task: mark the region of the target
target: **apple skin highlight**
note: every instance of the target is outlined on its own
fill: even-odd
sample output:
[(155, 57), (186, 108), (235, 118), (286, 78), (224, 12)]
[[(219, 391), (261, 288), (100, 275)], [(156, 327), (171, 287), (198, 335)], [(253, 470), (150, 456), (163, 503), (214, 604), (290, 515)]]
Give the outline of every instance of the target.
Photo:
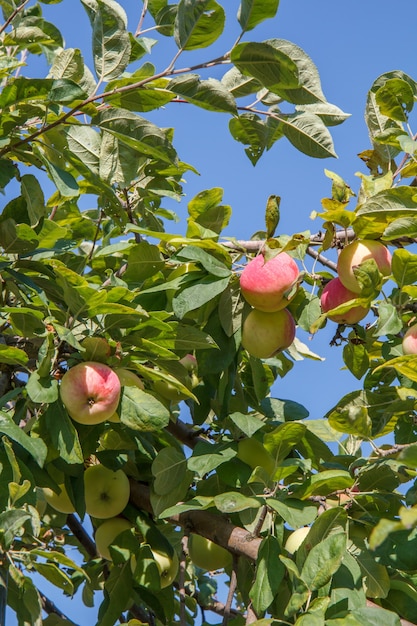
[(295, 322), (290, 312), (286, 309), (269, 313), (256, 309), (252, 309), (247, 316), (243, 323), (242, 334), (242, 345), (252, 356), (263, 359), (269, 358), (290, 346), (295, 338), (296, 328)]
[(298, 266), (291, 256), (283, 251), (274, 257), (266, 261), (263, 255), (260, 254), (251, 260), (245, 267), (240, 277), (240, 286), (242, 294), (247, 302), (254, 307), (259, 310), (267, 312), (274, 312), (283, 309), (290, 301), (284, 296), (292, 287), (296, 285), (299, 275)]
[(387, 247), (379, 241), (373, 240), (356, 240), (343, 248), (339, 255), (337, 263), (337, 269), (338, 275), (341, 281), (346, 288), (356, 293), (361, 293), (361, 288), (355, 276), (353, 268), (358, 266), (365, 261), (374, 259), (382, 276), (388, 276), (391, 272), (391, 255)]
[(110, 367), (100, 362), (87, 361), (75, 365), (65, 373), (61, 381), (60, 390), (61, 399), (71, 418), (75, 421), (83, 424), (94, 425), (105, 421), (115, 413), (120, 399), (121, 384), (118, 376)]
[(404, 354), (408, 355), (417, 354), (417, 324), (415, 324), (408, 328), (403, 338), (402, 345)]
[[(356, 298), (358, 294), (346, 288), (338, 277), (336, 277), (327, 283), (322, 292), (320, 300), (322, 311), (325, 313), (351, 300)], [(350, 310), (340, 314), (328, 315), (328, 319), (341, 324), (354, 324), (365, 318), (370, 309), (360, 306), (353, 306)]]

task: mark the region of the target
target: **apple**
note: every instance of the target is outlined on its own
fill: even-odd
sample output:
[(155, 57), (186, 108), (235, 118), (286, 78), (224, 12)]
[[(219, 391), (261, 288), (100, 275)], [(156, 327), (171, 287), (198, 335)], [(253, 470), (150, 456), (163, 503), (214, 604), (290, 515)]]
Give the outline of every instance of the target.
[(155, 549), (151, 549), (152, 553), (156, 562), (160, 575), (160, 582), (161, 588), (165, 588), (172, 584), (177, 574), (179, 566), (179, 560), (177, 555), (175, 551), (174, 552), (172, 558), (165, 553)]
[(415, 325), (410, 326), (403, 337), (402, 346), (404, 354), (408, 355), (411, 354), (417, 354), (417, 324), (413, 324)]
[(81, 344), (85, 351), (83, 356), (86, 361), (96, 361), (105, 362), (108, 358), (110, 356), (111, 350), (110, 346), (108, 342), (105, 338), (99, 337), (88, 336), (83, 340)]
[(99, 526), (95, 532), (95, 541), (98, 553), (102, 557), (108, 560), (112, 559), (109, 548), (113, 543), (116, 537), (121, 533), (134, 527), (127, 519), (119, 517), (114, 517), (106, 520)]
[(59, 485), (60, 492), (58, 494), (51, 489), (43, 486), (42, 490), (43, 494), (47, 503), (58, 512), (69, 514), (71, 513), (75, 513), (75, 508), (70, 499), (64, 484)]
[(306, 526), (297, 529), (290, 534), (286, 542), (284, 547), (286, 551), (290, 554), (294, 554), (298, 549), (310, 531), (310, 527)]
[(143, 381), (133, 372), (126, 368), (120, 367), (114, 369), (114, 371), (118, 377), (120, 382), (121, 386), (136, 387), (143, 390), (144, 386)]
[(88, 466), (84, 473), (84, 483), (86, 512), (92, 516), (101, 519), (107, 519), (119, 515), (126, 506), (129, 500), (130, 492), (130, 486), (128, 477), (121, 469), (114, 471), (100, 464)]
[(299, 270), (297, 265), (293, 258), (285, 252), (282, 252), (267, 260), (260, 254), (248, 262), (240, 276), (240, 284), (241, 292), (247, 302), (257, 309), (266, 312), (274, 312), (282, 309), (290, 302), (286, 295), (296, 286), (299, 276)]
[(382, 275), (387, 276), (391, 273), (391, 255), (387, 247), (379, 241), (373, 240), (356, 240), (343, 248), (340, 253), (337, 262), (337, 269), (340, 280), (346, 288), (356, 293), (360, 293), (361, 288), (352, 269), (367, 260), (374, 259)]
[(289, 347), (294, 340), (296, 327), (295, 322), (290, 312), (286, 309), (274, 312), (266, 312), (256, 309), (252, 309), (243, 322), (242, 335), (242, 345), (252, 356), (264, 359), (272, 357), (277, 353)]
[(238, 450), (237, 457), (248, 465), (253, 469), (259, 466), (264, 468), (269, 475), (273, 475), (275, 468), (275, 461), (259, 440), (254, 437), (248, 437), (238, 441)]
[[(178, 572), (179, 564), (179, 560), (175, 550), (172, 557), (161, 551), (150, 547), (160, 575), (160, 585), (161, 589), (170, 586), (175, 579)], [(137, 562), (135, 554), (131, 556), (131, 567), (133, 574), (135, 570)]]
[(105, 421), (115, 413), (119, 403), (121, 388), (119, 377), (108, 365), (99, 362), (87, 361), (78, 364), (69, 369), (62, 378), (60, 388), (61, 399), (72, 419), (79, 423), (90, 425), (98, 424)]
[(193, 564), (207, 571), (212, 571), (222, 569), (232, 564), (232, 556), (229, 551), (210, 540), (197, 534), (191, 533), (189, 537), (188, 546), (189, 556)]
[[(349, 301), (358, 297), (358, 294), (346, 288), (338, 277), (336, 277), (327, 283), (322, 292), (320, 300), (322, 311), (325, 313)], [(328, 319), (341, 324), (355, 324), (364, 318), (368, 313), (370, 309), (360, 306), (354, 306), (344, 313), (339, 314), (327, 315)]]

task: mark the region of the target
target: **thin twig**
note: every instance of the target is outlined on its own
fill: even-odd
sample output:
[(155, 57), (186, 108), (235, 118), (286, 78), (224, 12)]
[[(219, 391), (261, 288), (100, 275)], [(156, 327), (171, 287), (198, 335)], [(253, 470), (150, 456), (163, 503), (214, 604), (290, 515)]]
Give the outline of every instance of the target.
[(0, 36), (14, 19), (18, 14), (18, 13), (22, 11), (24, 7), (28, 4), (29, 0), (23, 0), (25, 1), (14, 10), (6, 21), (0, 28)]
[(231, 616), (231, 609), (233, 600), (237, 587), (237, 576), (238, 558), (234, 555), (233, 562), (233, 566), (229, 585), (229, 589), (227, 599), (225, 604), (223, 617), (222, 626), (227, 626), (229, 619)]

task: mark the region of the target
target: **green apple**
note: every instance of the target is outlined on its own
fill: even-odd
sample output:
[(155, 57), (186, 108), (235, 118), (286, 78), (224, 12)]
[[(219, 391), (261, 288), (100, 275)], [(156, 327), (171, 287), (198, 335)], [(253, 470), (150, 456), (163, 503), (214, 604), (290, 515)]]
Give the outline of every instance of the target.
[(99, 362), (87, 361), (78, 364), (69, 369), (62, 378), (60, 388), (61, 399), (72, 419), (77, 422), (89, 425), (99, 424), (109, 419), (115, 412), (119, 403), (121, 387), (117, 374), (108, 366)]
[(42, 490), (43, 494), (47, 503), (58, 512), (69, 514), (75, 512), (75, 508), (70, 499), (64, 484), (60, 484), (59, 487), (60, 490), (58, 494), (51, 489), (43, 486)]
[[(168, 556), (166, 553), (156, 549), (151, 548), (152, 554), (157, 566), (160, 576), (160, 584), (161, 588), (169, 587), (175, 579), (178, 572), (179, 564), (179, 560), (175, 550), (172, 557)], [(134, 572), (137, 564), (136, 556), (132, 554), (131, 561), (131, 566), (132, 572)]]
[(178, 572), (179, 564), (179, 560), (175, 550), (171, 559), (166, 553), (151, 548), (152, 552), (158, 568), (160, 575), (160, 582), (161, 588), (165, 588), (172, 584), (175, 579)]
[(259, 466), (264, 468), (269, 475), (272, 476), (275, 469), (275, 461), (259, 440), (253, 437), (238, 440), (238, 450), (237, 457), (248, 465), (253, 469)]
[(84, 339), (81, 344), (85, 351), (83, 354), (84, 361), (93, 361), (106, 362), (111, 353), (111, 349), (109, 343), (105, 338), (89, 336)]
[(188, 546), (189, 556), (194, 565), (208, 571), (213, 571), (222, 569), (232, 564), (232, 556), (229, 551), (210, 540), (197, 534), (191, 533), (189, 537)]
[(263, 359), (272, 357), (279, 352), (289, 347), (292, 343), (294, 339), (296, 329), (295, 322), (291, 314), (286, 308), (275, 312), (266, 312), (256, 309), (252, 309), (246, 317), (243, 323), (242, 332), (242, 344), (249, 354), (255, 357)]
[(144, 385), (141, 379), (133, 372), (126, 368), (120, 367), (114, 369), (114, 373), (115, 372), (119, 378), (121, 386), (136, 387), (143, 390), (144, 389)]
[(119, 517), (115, 517), (106, 520), (98, 527), (95, 533), (95, 539), (97, 550), (100, 556), (108, 560), (112, 559), (109, 548), (113, 543), (117, 536), (126, 530), (133, 528), (133, 524), (124, 518)]
[(298, 549), (301, 545), (308, 534), (310, 530), (310, 527), (306, 526), (297, 529), (290, 534), (286, 542), (284, 547), (286, 551), (290, 554), (294, 554)]
[(130, 494), (130, 487), (129, 480), (126, 474), (121, 470), (114, 471), (100, 464), (88, 466), (84, 473), (84, 483), (86, 512), (90, 515), (99, 519), (106, 519), (115, 517), (121, 513), (128, 503)]

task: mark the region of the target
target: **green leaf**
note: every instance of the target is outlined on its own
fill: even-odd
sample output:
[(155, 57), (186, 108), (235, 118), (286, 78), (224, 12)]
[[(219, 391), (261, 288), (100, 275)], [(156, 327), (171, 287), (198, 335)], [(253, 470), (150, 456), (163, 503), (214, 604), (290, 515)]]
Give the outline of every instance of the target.
[(40, 377), (38, 371), (34, 371), (29, 377), (26, 387), (28, 395), (33, 402), (40, 403), (45, 403), (47, 404), (55, 402), (58, 398), (58, 382), (50, 376)]
[(272, 18), (276, 15), (279, 4), (279, 0), (241, 0), (237, 15), (237, 19), (244, 33), (251, 30), (264, 20)]
[(46, 211), (44, 197), (42, 189), (36, 177), (31, 174), (27, 174), (21, 177), (21, 190), (22, 196), (25, 200), (28, 214), (31, 226), (36, 226), (40, 220), (45, 215)]
[(186, 460), (182, 452), (172, 447), (168, 447), (161, 450), (155, 458), (152, 464), (152, 472), (154, 479), (153, 488), (158, 495), (165, 495), (176, 488), (180, 484), (183, 479), (187, 469)]
[(350, 473), (344, 470), (325, 470), (313, 475), (304, 481), (303, 485), (294, 485), (293, 494), (300, 499), (305, 499), (313, 495), (328, 495), (334, 491), (343, 490), (352, 487), (354, 480)]
[(280, 462), (284, 460), (297, 444), (304, 435), (307, 427), (304, 424), (292, 422), (288, 422), (279, 426), (275, 429), (265, 435), (263, 442), (264, 446), (274, 459), (277, 468), (279, 466)]
[(100, 606), (98, 616), (98, 623), (102, 626), (113, 626), (118, 621), (121, 614), (125, 611), (132, 593), (132, 575), (130, 561), (129, 561), (118, 567), (112, 568), (104, 586), (104, 599)]
[(122, 423), (135, 430), (146, 432), (158, 431), (168, 425), (170, 418), (169, 410), (158, 400), (150, 394), (136, 387), (124, 387), (121, 402), (121, 407), (120, 418)]
[(142, 241), (142, 242), (134, 246), (129, 253), (127, 264), (127, 269), (124, 275), (124, 279), (128, 282), (141, 283), (158, 272), (162, 270), (164, 266), (164, 262), (158, 247), (155, 245), (150, 244), (146, 241)]
[(216, 41), (223, 31), (225, 22), (225, 13), (223, 7), (214, 0), (180, 0), (177, 13), (175, 20), (174, 37), (178, 48), (185, 50), (192, 50), (207, 47)]
[(229, 418), (238, 429), (248, 437), (250, 437), (256, 432), (263, 427), (263, 422), (258, 418), (249, 414), (245, 414), (237, 412), (234, 412), (228, 416), (228, 420)]
[(394, 278), (400, 288), (406, 285), (412, 285), (415, 283), (417, 274), (417, 256), (406, 249), (400, 248), (395, 250), (392, 256), (392, 263), (391, 267)]
[(391, 335), (395, 335), (401, 331), (403, 326), (401, 318), (396, 308), (390, 302), (380, 302), (378, 309), (378, 323), (375, 332), (378, 336)]
[(92, 123), (107, 131), (112, 134), (128, 146), (138, 151), (139, 154), (162, 160), (163, 162), (175, 164), (177, 159), (176, 152), (168, 138), (168, 134), (151, 122), (125, 109), (115, 109), (111, 108), (100, 111), (93, 119)]
[(34, 569), (44, 578), (49, 582), (60, 589), (64, 590), (68, 595), (72, 595), (74, 591), (74, 586), (69, 576), (54, 563), (46, 563), (34, 562), (33, 565)]
[(346, 544), (347, 538), (345, 533), (336, 533), (328, 536), (312, 548), (308, 554), (302, 569), (301, 574), (302, 579), (305, 583), (310, 591), (318, 590), (329, 582), (334, 574), (341, 565), (346, 548)]
[(32, 437), (25, 433), (25, 431), (15, 424), (11, 418), (6, 414), (0, 411), (0, 432), (23, 447), (35, 460), (38, 465), (42, 467), (46, 459), (47, 453), (47, 448), (43, 440), (36, 437)]
[(392, 367), (399, 373), (408, 378), (413, 382), (417, 382), (417, 355), (412, 354), (410, 355), (404, 355), (390, 360), (375, 368), (374, 372), (377, 372), (384, 368), (388, 367)]
[(214, 504), (219, 511), (223, 513), (230, 514), (251, 508), (255, 509), (259, 509), (261, 505), (260, 501), (254, 498), (248, 497), (238, 492), (226, 492), (213, 497)]
[(301, 152), (311, 157), (320, 158), (336, 157), (332, 138), (330, 133), (320, 118), (316, 115), (309, 113), (302, 112), (279, 117), (283, 124), (283, 133), (292, 144)]
[(376, 598), (386, 598), (390, 588), (390, 580), (387, 569), (386, 567), (376, 562), (373, 554), (366, 549), (361, 549), (359, 553), (354, 555), (361, 569), (364, 580), (364, 583), (367, 597)]
[(215, 469), (220, 465), (236, 457), (237, 451), (228, 446), (208, 444), (204, 442), (199, 442), (194, 449), (192, 455), (187, 462), (188, 468), (202, 477)]
[(67, 133), (68, 148), (73, 153), (95, 174), (99, 174), (100, 148), (100, 135), (92, 128), (88, 126), (79, 126), (73, 125), (68, 128)]
[(249, 592), (249, 595), (255, 612), (259, 615), (268, 609), (275, 597), (285, 574), (285, 569), (284, 564), (279, 560), (280, 550), (280, 546), (278, 541), (273, 535), (263, 539), (259, 548), (256, 565), (256, 573), (255, 580)]
[(13, 347), (8, 346), (4, 344), (0, 344), (0, 363), (11, 365), (26, 365), (28, 361), (28, 356), (24, 351), (19, 348)]
[(11, 509), (0, 513), (0, 543), (2, 544), (3, 548), (7, 550), (13, 542), (15, 536), (23, 525), (31, 516), (26, 510), (20, 509)]
[(183, 289), (173, 300), (173, 309), (176, 316), (181, 320), (188, 312), (199, 308), (223, 292), (229, 284), (229, 277), (221, 279), (216, 279), (212, 276), (207, 276), (199, 281), (199, 283), (190, 287)]
[(107, 81), (120, 76), (129, 63), (131, 47), (129, 34), (126, 28), (127, 24), (127, 17), (121, 5), (111, 0), (81, 0), (88, 14), (93, 30), (93, 55), (95, 71), (101, 81)]
[[(289, 41), (281, 39), (268, 39), (265, 43), (269, 44), (275, 49), (282, 52), (297, 66), (298, 86), (287, 86), (283, 85), (275, 92), (289, 102), (301, 105), (312, 103), (326, 103), (325, 97), (322, 91), (319, 73), (315, 65), (309, 56), (300, 47)], [(313, 109), (309, 109), (309, 113), (314, 113)]]
[(39, 430), (42, 438), (52, 450), (56, 450), (64, 461), (69, 464), (79, 464), (83, 462), (84, 457), (76, 428), (60, 402), (55, 402), (49, 406), (40, 418)]
[(414, 94), (412, 89), (408, 82), (399, 78), (393, 78), (386, 81), (384, 85), (379, 88), (375, 93), (375, 98), (376, 102), (379, 107), (382, 114), (394, 120), (402, 122), (406, 122), (414, 104)]
[(310, 502), (306, 502), (293, 498), (282, 498), (278, 499), (272, 498), (268, 498), (268, 505), (278, 512), (278, 513), (289, 526), (295, 529), (312, 523), (317, 518), (317, 506)]
[(400, 218), (417, 218), (417, 195), (414, 187), (401, 186), (401, 187), (381, 191), (368, 199), (357, 208), (356, 213), (356, 218), (352, 226), (359, 238), (374, 237), (380, 233), (386, 240), (385, 231), (391, 223)]
[(359, 380), (365, 375), (369, 367), (369, 358), (366, 346), (361, 343), (357, 343), (350, 341), (343, 347), (343, 359), (345, 363), (354, 376)]
[(297, 66), (290, 57), (280, 50), (268, 43), (246, 42), (248, 43), (240, 43), (231, 50), (231, 61), (238, 68), (242, 74), (251, 76), (258, 80), (262, 85), (275, 92), (281, 89), (289, 89), (298, 87), (298, 71)]
[(166, 88), (190, 103), (210, 111), (214, 111), (225, 112), (233, 114), (237, 112), (235, 99), (228, 89), (218, 80), (211, 78), (202, 81), (197, 74), (185, 74), (171, 80)]

